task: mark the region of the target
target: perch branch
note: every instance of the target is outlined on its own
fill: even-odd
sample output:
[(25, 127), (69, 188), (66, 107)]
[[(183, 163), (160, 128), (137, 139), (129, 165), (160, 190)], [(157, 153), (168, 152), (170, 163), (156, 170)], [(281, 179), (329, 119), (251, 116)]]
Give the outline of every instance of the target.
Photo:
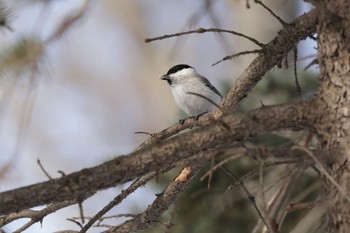
[(208, 125), (177, 135), (169, 139), (133, 152), (127, 155), (123, 155), (95, 167), (85, 169), (48, 181), (0, 193), (0, 214), (7, 214), (36, 206), (52, 203), (61, 202), (65, 200), (83, 200), (92, 195), (97, 191), (105, 189), (129, 181), (153, 171), (158, 171), (164, 167), (169, 166), (189, 157), (189, 156), (208, 149), (223, 146), (228, 142), (241, 141), (264, 132), (268, 132), (283, 128), (297, 128), (306, 127), (309, 120), (306, 113), (307, 107), (310, 103), (306, 101), (298, 104), (287, 104), (265, 107), (245, 113), (236, 113), (230, 114)]

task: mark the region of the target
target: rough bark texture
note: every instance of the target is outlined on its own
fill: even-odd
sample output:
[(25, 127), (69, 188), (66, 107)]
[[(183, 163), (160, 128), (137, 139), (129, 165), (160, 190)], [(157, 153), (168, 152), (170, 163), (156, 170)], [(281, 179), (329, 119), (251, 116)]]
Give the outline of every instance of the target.
[[(81, 170), (62, 177), (33, 185), (0, 193), (0, 214), (6, 214), (28, 208), (49, 203), (54, 203), (66, 200), (83, 200), (92, 195), (95, 191), (107, 188), (129, 181), (152, 171), (157, 171), (162, 168), (166, 167), (199, 152), (237, 141), (241, 141), (260, 133), (276, 130), (283, 126), (283, 128), (297, 128), (304, 127), (309, 120), (304, 115), (304, 103), (266, 107), (246, 113), (238, 113), (225, 116), (219, 121), (214, 122), (210, 125), (187, 132), (180, 135), (174, 136), (171, 140), (167, 140), (134, 152), (126, 156), (120, 156), (115, 159), (95, 167)], [(280, 111), (286, 114), (279, 119), (274, 118)]]
[(240, 76), (235, 82), (233, 86), (224, 98), (222, 104), (222, 109), (226, 112), (233, 111), (237, 105), (252, 89), (260, 81), (267, 71), (271, 70), (275, 65), (279, 65), (285, 57), (288, 52), (295, 48), (299, 41), (303, 40), (314, 33), (317, 20), (317, 10), (313, 10), (299, 17), (292, 23), (285, 26), (279, 33), (280, 36), (274, 39), (263, 48), (263, 53), (260, 54)]
[[(349, 197), (350, 183), (350, 156), (349, 152), (350, 132), (350, 19), (349, 15), (350, 11), (350, 2), (346, 0), (331, 1), (327, 0), (323, 4), (317, 4), (321, 10), (319, 23), (317, 28), (318, 34), (318, 56), (320, 67), (320, 74), (321, 84), (316, 111), (319, 116), (316, 122), (317, 135), (320, 137), (321, 147), (328, 151), (328, 156), (327, 167), (330, 174), (346, 193)], [(350, 204), (343, 193), (325, 178), (325, 186), (328, 197), (330, 199), (328, 215), (329, 217), (329, 232), (346, 233), (350, 232)]]

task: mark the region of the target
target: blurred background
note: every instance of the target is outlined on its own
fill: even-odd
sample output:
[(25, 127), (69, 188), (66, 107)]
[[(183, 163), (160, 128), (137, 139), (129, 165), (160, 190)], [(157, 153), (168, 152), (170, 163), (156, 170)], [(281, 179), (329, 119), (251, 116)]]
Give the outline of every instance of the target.
[[(223, 62), (215, 66), (210, 66), (229, 54), (259, 48), (246, 39), (227, 34), (209, 33), (188, 35), (145, 43), (144, 39), (193, 29), (214, 27), (237, 31), (252, 37), (263, 43), (268, 43), (282, 27), (276, 19), (260, 6), (251, 1), (249, 10), (244, 0), (192, 1), (181, 0), (115, 1), (111, 0), (95, 1), (70, 1), (8, 0), (1, 3), (9, 9), (10, 29), (3, 28), (0, 33), (0, 155), (0, 191), (7, 190), (47, 180), (37, 162), (38, 158), (47, 172), (54, 177), (60, 177), (59, 170), (68, 173), (99, 164), (116, 156), (129, 153), (138, 145), (147, 139), (147, 135), (135, 134), (136, 131), (157, 132), (177, 122), (180, 117), (185, 116), (177, 107), (167, 83), (158, 78), (174, 65), (184, 63), (195, 67), (199, 73), (205, 76), (224, 94), (256, 55), (247, 55)], [(267, 76), (242, 103), (240, 109), (245, 110), (276, 103), (281, 103), (298, 98), (293, 75), (293, 56), (289, 56), (289, 69), (273, 69)], [(136, 213), (145, 209), (155, 198), (154, 194), (161, 190), (162, 185), (153, 183), (136, 192), (109, 213)], [(77, 225), (66, 220), (67, 217), (79, 216), (79, 210), (76, 205), (46, 217), (41, 225), (37, 223), (25, 232), (50, 232), (67, 229), (80, 229)], [(312, 7), (302, 1), (270, 0), (264, 2), (288, 23)], [(312, 96), (317, 85), (316, 70), (311, 68), (309, 73), (302, 70), (313, 58), (298, 60), (299, 76), (303, 99)], [(93, 216), (128, 184), (99, 193), (84, 203), (85, 216)], [(299, 45), (299, 58), (314, 54), (315, 41), (307, 40)], [(199, 223), (186, 231), (179, 227), (177, 232), (215, 232), (214, 228), (200, 224)], [(12, 232), (27, 221), (21, 220), (3, 227), (6, 232)], [(240, 232), (249, 232), (254, 227), (248, 223)], [(98, 233), (102, 229), (90, 229)], [(221, 219), (218, 224), (226, 221)]]

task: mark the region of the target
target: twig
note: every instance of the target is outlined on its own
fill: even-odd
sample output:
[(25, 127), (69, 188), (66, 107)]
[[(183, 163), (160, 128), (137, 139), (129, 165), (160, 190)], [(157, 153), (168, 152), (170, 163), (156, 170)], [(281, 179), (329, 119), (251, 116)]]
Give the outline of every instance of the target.
[(301, 94), (302, 92), (299, 81), (298, 82), (297, 69), (297, 63), (298, 51), (297, 46), (296, 46), (293, 51), (294, 59), (294, 74), (296, 87), (297, 93), (298, 93), (300, 102), (301, 102)]
[[(83, 201), (84, 200), (78, 202), (79, 212), (81, 219), (82, 224), (86, 223), (85, 222), (84, 218), (83, 203), (82, 205)], [(82, 229), (82, 225), (80, 223), (80, 225)]]
[[(210, 172), (208, 179), (208, 183), (207, 185), (208, 191), (211, 187), (211, 183), (214, 172)], [(210, 161), (210, 170), (212, 170), (214, 166), (215, 162), (214, 158), (213, 160), (212, 158)]]
[(297, 180), (298, 180), (302, 173), (302, 170), (298, 169), (294, 164), (294, 168), (293, 173), (285, 183), (279, 188), (275, 194), (270, 200), (268, 204), (267, 211), (268, 209), (269, 218), (271, 221), (272, 226), (277, 233), (279, 228), (279, 227), (282, 223), (285, 215), (286, 213), (286, 207), (291, 191), (292, 188)]
[(272, 189), (274, 187), (280, 182), (285, 179), (291, 176), (293, 172), (289, 169), (288, 171), (289, 172), (284, 175), (279, 177), (278, 178), (273, 184), (272, 184), (263, 191), (266, 193)]
[[(287, 159), (285, 160), (273, 162), (265, 162), (265, 168), (267, 168), (280, 165), (293, 164), (298, 164), (302, 161), (299, 160)], [(257, 166), (257, 167), (249, 172), (246, 173), (246, 174), (239, 178), (238, 183), (236, 183), (232, 185), (233, 187), (247, 179), (249, 177), (251, 177), (259, 173), (259, 166)]]
[(293, 203), (289, 204), (286, 210), (288, 212), (298, 211), (299, 210), (308, 208), (312, 208), (321, 204), (325, 202), (325, 200), (320, 200), (316, 201), (309, 202), (297, 203)]
[[(120, 214), (105, 216), (100, 217), (98, 220), (98, 221), (95, 226), (99, 226), (99, 224), (105, 220), (117, 218), (133, 218), (138, 215), (134, 214), (127, 213), (125, 214)], [(84, 216), (84, 219), (87, 220), (91, 220), (94, 216), (90, 217), (92, 216)], [(69, 219), (76, 220), (80, 220), (81, 222), (81, 217), (72, 217)]]
[(134, 134), (144, 134), (148, 135), (152, 137), (153, 135), (153, 133), (149, 133), (144, 131), (136, 131), (138, 132), (134, 132)]
[(233, 58), (243, 55), (258, 53), (260, 53), (264, 50), (259, 49), (261, 50), (257, 50), (245, 51), (241, 52), (231, 55), (227, 56), (216, 62), (211, 65), (212, 66), (214, 66), (224, 61), (233, 59)]
[(278, 16), (268, 7), (263, 3), (261, 2), (263, 1), (258, 0), (254, 0), (254, 2), (260, 5), (265, 9), (280, 22), (280, 23), (284, 26), (288, 24)]
[(236, 154), (231, 156), (230, 156), (227, 158), (221, 161), (214, 166), (201, 177), (200, 180), (203, 181), (206, 177), (210, 176), (213, 172), (228, 162), (232, 160), (238, 159), (239, 158), (243, 156), (242, 154)]
[[(329, 220), (329, 218), (324, 217), (322, 222), (322, 216), (324, 216), (326, 211), (327, 211), (327, 206), (322, 204), (319, 205), (317, 205), (309, 211), (299, 220), (297, 224), (295, 224), (293, 228), (289, 231), (290, 233), (311, 232), (313, 233), (328, 232), (329, 229), (326, 230), (325, 223), (325, 221)], [(316, 224), (318, 225), (316, 229), (312, 229)]]
[(37, 162), (39, 166), (43, 172), (49, 179), (50, 180), (54, 179), (49, 175), (49, 174), (44, 168), (42, 164), (41, 163), (40, 159), (37, 159)]
[(221, 169), (240, 185), (243, 189), (246, 194), (248, 199), (253, 206), (257, 212), (260, 218), (266, 226), (267, 224), (262, 214), (257, 206), (255, 198), (250, 192), (242, 180), (239, 179), (223, 165), (219, 168)]
[(257, 200), (260, 200), (260, 206), (259, 210), (261, 211), (262, 220), (263, 220), (267, 229), (274, 233), (276, 233), (276, 228), (272, 226), (272, 222), (269, 216), (265, 200), (264, 185), (264, 161), (262, 161), (259, 165), (259, 190), (257, 196)]
[(74, 219), (68, 218), (67, 219), (67, 220), (72, 222), (76, 224), (81, 228), (83, 227), (81, 223), (78, 221)]
[(197, 29), (184, 32), (177, 33), (171, 34), (167, 34), (162, 36), (151, 38), (149, 38), (145, 39), (146, 44), (147, 43), (158, 40), (166, 39), (168, 38), (181, 36), (191, 34), (198, 34), (210, 32), (222, 32), (231, 34), (245, 38), (250, 41), (262, 48), (265, 46), (263, 43), (261, 43), (255, 39), (246, 35), (237, 32), (232, 30), (228, 30), (217, 28), (210, 28), (206, 29), (202, 28), (199, 28)]
[(311, 67), (311, 66), (316, 65), (319, 63), (318, 60), (318, 58), (316, 58), (312, 60), (304, 69), (304, 71), (305, 71)]
[(313, 152), (308, 149), (304, 147), (296, 146), (296, 148), (300, 149), (306, 152), (306, 154), (310, 156), (318, 167), (318, 169), (320, 172), (322, 174), (333, 184), (344, 197), (350, 204), (350, 198), (346, 191), (341, 187), (327, 171), (323, 166), (323, 165), (316, 157), (313, 153)]
[(99, 219), (110, 210), (115, 206), (119, 204), (123, 200), (138, 188), (144, 185), (149, 181), (156, 176), (157, 172), (150, 172), (150, 173), (133, 182), (126, 190), (124, 190), (109, 203), (101, 210), (95, 215), (84, 225), (80, 231), (80, 233), (84, 233), (85, 232)]
[(203, 165), (205, 161), (201, 161), (197, 165), (189, 167), (184, 168), (176, 178), (167, 187), (161, 194), (159, 194), (155, 200), (145, 211), (134, 218), (104, 232), (126, 233), (138, 231), (152, 226), (163, 212), (168, 209), (170, 205), (174, 203), (185, 188), (190, 182), (198, 173)]
[(309, 54), (311, 55), (307, 55), (298, 59), (298, 61), (301, 61), (306, 60), (312, 58), (317, 58), (317, 54)]
[(63, 202), (52, 204), (43, 209), (38, 211), (32, 210), (26, 210), (11, 214), (7, 216), (0, 220), (1, 224), (0, 225), (1, 226), (5, 225), (15, 220), (23, 218), (31, 218), (31, 220), (21, 227), (15, 231), (16, 233), (24, 231), (37, 222), (42, 221), (44, 217), (48, 215), (57, 211), (58, 210), (76, 203), (76, 201), (63, 201)]

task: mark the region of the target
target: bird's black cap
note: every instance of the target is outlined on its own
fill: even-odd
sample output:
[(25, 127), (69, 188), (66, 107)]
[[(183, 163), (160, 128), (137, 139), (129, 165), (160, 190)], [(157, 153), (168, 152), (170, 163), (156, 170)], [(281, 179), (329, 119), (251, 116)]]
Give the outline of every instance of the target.
[(183, 69), (189, 68), (193, 68), (192, 67), (186, 64), (178, 64), (180, 65), (176, 65), (169, 69), (166, 75), (174, 74), (175, 73)]

